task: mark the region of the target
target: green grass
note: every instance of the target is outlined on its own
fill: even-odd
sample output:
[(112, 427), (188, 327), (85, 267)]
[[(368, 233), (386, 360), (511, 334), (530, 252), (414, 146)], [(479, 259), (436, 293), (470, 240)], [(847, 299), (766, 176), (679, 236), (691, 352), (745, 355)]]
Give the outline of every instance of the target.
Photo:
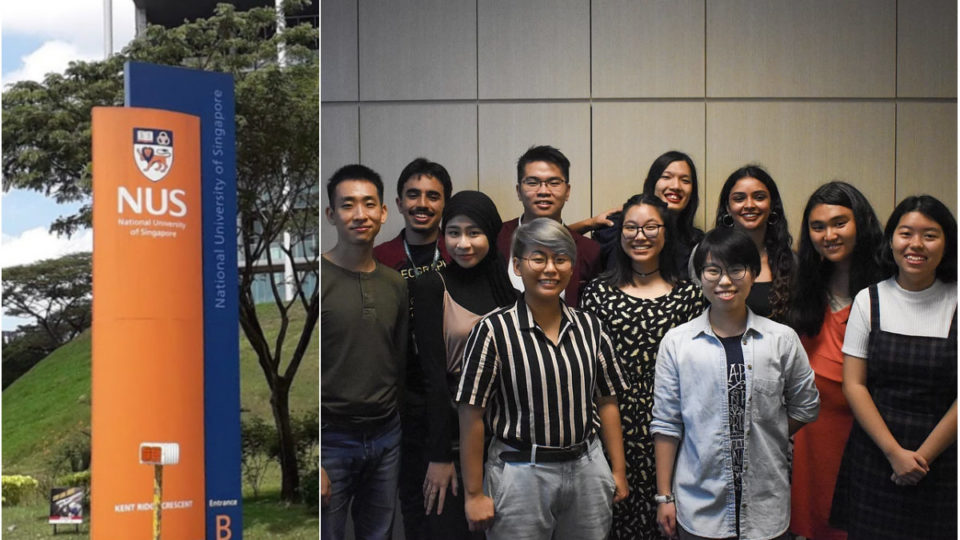
[[(60, 442), (79, 432), (90, 432), (90, 332), (87, 331), (54, 352), (2, 392), (3, 421), (2, 426), (3, 453), (2, 458), (4, 474), (37, 474), (46, 469), (49, 461), (58, 450)], [(261, 367), (242, 331), (240, 337), (240, 360), (241, 406), (246, 414), (259, 416), (269, 423), (273, 423), (268, 388)], [(296, 415), (319, 410), (319, 328), (315, 328), (310, 344), (291, 387), (291, 414)], [(305, 316), (302, 309), (292, 309), (282, 357), (284, 368), (288, 363)], [(267, 336), (272, 340), (279, 331), (280, 317), (273, 304), (262, 304), (257, 307), (261, 323)]]
[[(45, 475), (51, 459), (58, 453), (60, 444), (75, 433), (90, 431), (90, 334), (89, 330), (55, 351), (2, 392), (3, 474)], [(280, 465), (272, 463), (257, 497), (244, 485), (244, 538), (297, 540), (318, 538), (318, 510), (280, 502)], [(272, 425), (273, 421), (267, 384), (255, 355), (241, 330), (240, 350), (241, 406), (246, 415), (257, 415)], [(36, 501), (25, 505), (2, 508), (3, 538), (52, 538), (52, 526), (46, 523), (50, 503), (39, 496)], [(319, 328), (315, 328), (310, 344), (291, 387), (291, 412), (295, 415), (319, 408)], [(283, 352), (283, 366), (287, 365), (304, 319), (303, 309), (293, 309)], [(261, 324), (269, 339), (275, 339), (280, 327), (280, 317), (273, 304), (263, 304), (257, 307)], [(57, 537), (89, 539), (89, 521), (81, 528), (82, 534), (74, 535), (72, 527), (61, 527)]]

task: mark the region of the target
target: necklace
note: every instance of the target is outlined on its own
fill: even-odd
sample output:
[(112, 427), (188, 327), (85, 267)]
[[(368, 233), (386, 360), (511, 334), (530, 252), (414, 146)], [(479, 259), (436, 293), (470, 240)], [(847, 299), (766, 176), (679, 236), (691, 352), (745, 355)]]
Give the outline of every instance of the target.
[(637, 275), (642, 278), (645, 278), (650, 276), (658, 272), (659, 272), (659, 268), (657, 268), (647, 273), (639, 272), (637, 271), (632, 269), (633, 273)]

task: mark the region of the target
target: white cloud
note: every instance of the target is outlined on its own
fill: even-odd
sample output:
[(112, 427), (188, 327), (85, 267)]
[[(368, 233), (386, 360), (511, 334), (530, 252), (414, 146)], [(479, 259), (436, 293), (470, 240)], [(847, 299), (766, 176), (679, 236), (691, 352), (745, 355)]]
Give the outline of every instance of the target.
[[(103, 44), (103, 0), (40, 0), (34, 1), (12, 0), (2, 0), (3, 15), (2, 24), (3, 32), (49, 40), (58, 40), (73, 44), (85, 54), (102, 54)], [(118, 50), (133, 38), (135, 31), (135, 8), (133, 0), (112, 0), (113, 25), (113, 40), (114, 50)]]
[(36, 50), (22, 58), (23, 64), (21, 68), (7, 74), (3, 78), (4, 85), (13, 83), (23, 80), (42, 81), (45, 75), (52, 72), (62, 73), (68, 67), (69, 61), (82, 60), (88, 61), (97, 59), (96, 55), (82, 53), (74, 44), (58, 41), (48, 41)]
[(2, 249), (0, 249), (0, 267), (6, 267), (27, 264), (41, 260), (57, 258), (72, 253), (86, 251), (92, 251), (92, 243), (93, 235), (92, 230), (88, 229), (80, 232), (69, 238), (65, 236), (58, 237), (42, 226), (24, 231), (18, 236), (2, 234)]

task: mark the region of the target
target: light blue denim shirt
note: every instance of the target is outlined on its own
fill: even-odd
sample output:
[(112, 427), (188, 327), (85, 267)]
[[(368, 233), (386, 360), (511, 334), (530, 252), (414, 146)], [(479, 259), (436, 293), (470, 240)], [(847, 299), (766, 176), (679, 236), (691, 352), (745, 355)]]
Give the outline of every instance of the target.
[[(657, 358), (653, 414), (650, 432), (675, 438), (680, 441), (673, 480), (678, 522), (687, 532), (706, 537), (736, 537), (736, 520), (727, 389), (727, 367), (723, 345), (711, 328), (708, 309), (701, 316), (667, 332), (662, 341)], [(744, 419), (745, 441), (742, 482), (741, 539), (768, 539), (786, 532), (790, 521), (790, 491), (788, 459), (788, 417), (807, 424), (816, 419), (819, 411), (819, 395), (814, 383), (814, 375), (798, 336), (791, 328), (748, 311), (746, 331), (741, 342), (745, 366), (746, 394)]]

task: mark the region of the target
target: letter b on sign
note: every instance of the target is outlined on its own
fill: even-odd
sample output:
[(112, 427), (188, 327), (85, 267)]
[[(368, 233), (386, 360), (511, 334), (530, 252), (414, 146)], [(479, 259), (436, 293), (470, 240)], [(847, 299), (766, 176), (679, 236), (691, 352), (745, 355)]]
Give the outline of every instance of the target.
[(230, 528), (231, 522), (229, 515), (216, 515), (216, 540), (230, 540), (232, 537), (232, 533)]

